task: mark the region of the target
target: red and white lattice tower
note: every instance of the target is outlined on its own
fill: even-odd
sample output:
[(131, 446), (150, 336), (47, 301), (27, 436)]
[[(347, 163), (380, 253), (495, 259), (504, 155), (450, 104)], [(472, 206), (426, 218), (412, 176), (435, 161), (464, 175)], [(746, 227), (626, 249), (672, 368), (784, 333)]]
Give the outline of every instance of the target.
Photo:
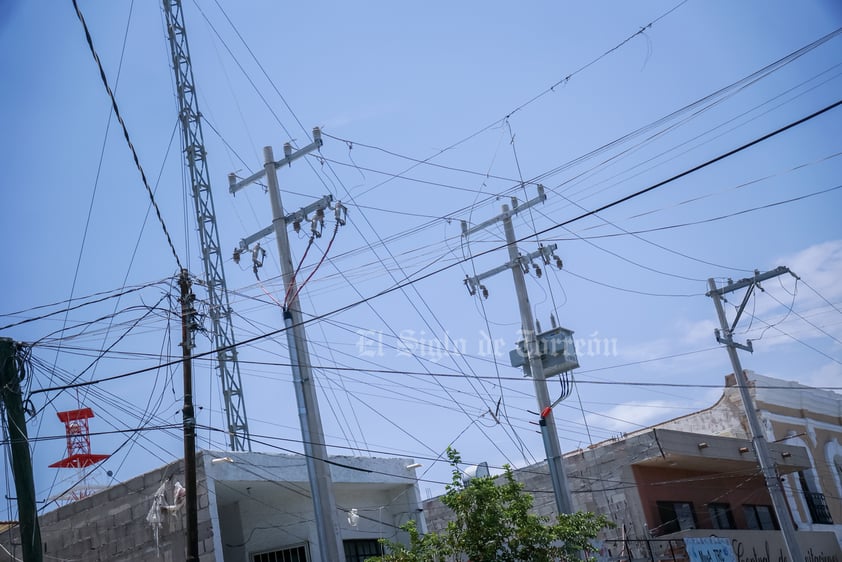
[(76, 470), (78, 474), (77, 484), (61, 499), (68, 501), (75, 501), (91, 495), (97, 490), (88, 485), (88, 468), (110, 457), (110, 455), (95, 454), (91, 453), (90, 436), (88, 420), (94, 416), (93, 411), (88, 407), (56, 413), (60, 420), (64, 423), (66, 432), (66, 446), (67, 456), (63, 459), (50, 465), (51, 468), (71, 468)]

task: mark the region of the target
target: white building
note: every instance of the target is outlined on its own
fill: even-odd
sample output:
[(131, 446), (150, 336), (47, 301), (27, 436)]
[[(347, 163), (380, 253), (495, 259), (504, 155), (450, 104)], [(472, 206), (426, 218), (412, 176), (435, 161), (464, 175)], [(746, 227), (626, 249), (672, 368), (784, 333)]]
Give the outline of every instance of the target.
[[(200, 562), (307, 562), (321, 559), (305, 457), (298, 455), (201, 451), (196, 459)], [(178, 461), (42, 515), (40, 523), (45, 558), (85, 561), (136, 562), (184, 560), (186, 543), (184, 506), (177, 500), (180, 483), (184, 482), (183, 463)], [(425, 529), (412, 459), (391, 458), (330, 457), (330, 464), (341, 534), (348, 562), (359, 562), (378, 552), (378, 539), (409, 540), (398, 527), (413, 517)], [(0, 533), (0, 561), (21, 560), (20, 537), (16, 527)]]

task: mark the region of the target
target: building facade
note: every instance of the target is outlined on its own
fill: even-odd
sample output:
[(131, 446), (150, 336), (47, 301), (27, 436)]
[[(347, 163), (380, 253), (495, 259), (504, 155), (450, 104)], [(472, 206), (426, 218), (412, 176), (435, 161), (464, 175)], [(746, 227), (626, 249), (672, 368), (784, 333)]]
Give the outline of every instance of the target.
[[(616, 559), (678, 560), (686, 557), (683, 537), (727, 537), (743, 561), (768, 555), (775, 560), (785, 552), (774, 510), (752, 446), (741, 398), (732, 376), (728, 376), (721, 398), (710, 408), (563, 455), (575, 509), (604, 514), (618, 526), (602, 534), (604, 555)], [(751, 389), (778, 473), (784, 484), (791, 514), (803, 552), (814, 560), (842, 560), (839, 541), (842, 534), (842, 395), (749, 373)], [(557, 512), (546, 462), (517, 470), (514, 475), (535, 498), (534, 512), (552, 516)], [(424, 503), (429, 529), (442, 530), (450, 514), (446, 508), (436, 499)]]
[[(803, 447), (809, 460), (809, 467), (784, 475), (783, 482), (792, 518), (798, 531), (833, 531), (842, 542), (842, 395), (829, 391), (809, 387), (793, 382), (767, 377), (748, 371), (750, 391), (768, 443), (782, 443)], [(722, 398), (710, 408), (657, 426), (697, 432), (748, 438), (749, 430), (734, 375), (728, 375)]]
[[(199, 548), (201, 562), (271, 562), (293, 560), (303, 562), (321, 559), (305, 457), (259, 453), (201, 451), (197, 458), (197, 476)], [(84, 561), (138, 562), (159, 560), (166, 562), (183, 561), (186, 551), (185, 516), (182, 498), (183, 462), (175, 462), (39, 516), (45, 559)], [(412, 517), (425, 529), (412, 459), (388, 458), (330, 457), (331, 473), (347, 562), (358, 562), (378, 553), (380, 537), (404, 542), (408, 538), (397, 528)], [(20, 537), (15, 527), (0, 534), (0, 561), (20, 561)]]

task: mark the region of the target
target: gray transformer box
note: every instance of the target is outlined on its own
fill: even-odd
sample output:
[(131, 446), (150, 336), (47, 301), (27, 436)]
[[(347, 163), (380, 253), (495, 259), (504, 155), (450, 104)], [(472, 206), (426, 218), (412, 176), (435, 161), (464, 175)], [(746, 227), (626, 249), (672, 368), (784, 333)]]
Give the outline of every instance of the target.
[[(545, 378), (569, 371), (579, 367), (572, 331), (561, 327), (557, 327), (541, 333), (536, 336), (544, 371), (543, 375)], [(525, 341), (519, 341), (515, 350), (510, 351), (510, 359), (512, 367), (522, 367), (528, 377), (530, 374)]]

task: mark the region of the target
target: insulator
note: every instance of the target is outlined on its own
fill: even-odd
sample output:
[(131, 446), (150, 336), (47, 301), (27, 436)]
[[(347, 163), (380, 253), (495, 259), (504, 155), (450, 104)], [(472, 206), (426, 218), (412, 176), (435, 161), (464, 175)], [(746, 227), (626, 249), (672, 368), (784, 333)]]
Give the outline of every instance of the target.
[(542, 276), (542, 269), (537, 264), (533, 263), (532, 266), (534, 270), (537, 277), (537, 278), (541, 278)]
[(322, 236), (322, 232), (324, 224), (323, 219), (320, 221), (318, 217), (314, 217), (311, 222), (311, 230), (312, 236), (318, 238)]
[(549, 258), (552, 252), (548, 252), (548, 248), (546, 248), (542, 245), (539, 245), (539, 251), (540, 249), (542, 259), (545, 265), (549, 265), (550, 264), (550, 260)]
[(236, 247), (233, 251), (233, 260), (235, 264), (239, 264), (241, 255), (241, 249)]
[(558, 256), (554, 256), (555, 260), (555, 264), (558, 269), (560, 270), (563, 268), (563, 264), (562, 260)]
[(252, 256), (254, 268), (262, 267), (263, 263), (263, 259), (266, 255), (266, 251), (258, 244), (252, 249)]
[(335, 209), (335, 219), (338, 224), (342, 226), (346, 224), (347, 212), (347, 208), (338, 201), (336, 202)]
[(297, 219), (293, 221), (293, 229), (295, 233), (299, 233), (301, 230), (301, 219)]
[(484, 299), (488, 299), (489, 293), (488, 289), (483, 285), (480, 285), (481, 292)]
[(470, 296), (475, 296), (476, 292), (474, 285), (471, 281), (467, 274), (464, 280), (464, 283), (468, 291)]

